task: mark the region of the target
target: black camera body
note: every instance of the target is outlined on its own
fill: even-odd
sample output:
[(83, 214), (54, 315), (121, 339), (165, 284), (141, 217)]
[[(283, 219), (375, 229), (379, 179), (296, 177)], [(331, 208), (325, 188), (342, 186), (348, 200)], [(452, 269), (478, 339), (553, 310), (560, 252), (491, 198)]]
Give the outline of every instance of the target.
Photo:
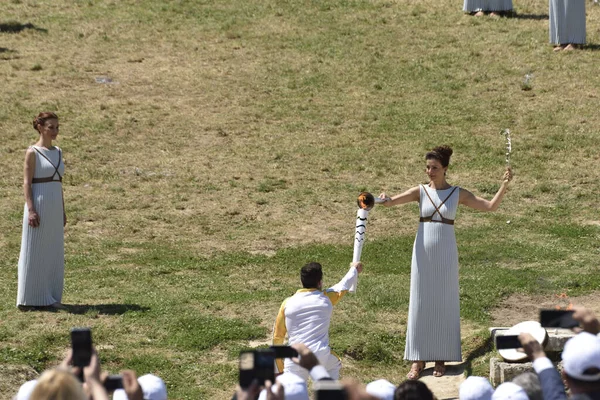
[(266, 380), (273, 382), (275, 381), (275, 361), (276, 355), (274, 350), (270, 349), (257, 349), (253, 350), (245, 351), (240, 352), (239, 359), (239, 381), (240, 387), (245, 388), (249, 387), (256, 378), (259, 385), (260, 386), (264, 385)]

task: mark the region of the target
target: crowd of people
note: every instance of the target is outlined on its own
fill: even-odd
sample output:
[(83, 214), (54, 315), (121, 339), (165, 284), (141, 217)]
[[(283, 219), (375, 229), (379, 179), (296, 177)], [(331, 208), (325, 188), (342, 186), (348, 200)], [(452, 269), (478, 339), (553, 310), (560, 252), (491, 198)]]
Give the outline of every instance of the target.
[[(600, 322), (590, 310), (578, 307), (573, 316), (580, 323), (579, 332), (565, 344), (562, 354), (562, 369), (560, 373), (545, 353), (542, 345), (531, 334), (523, 333), (518, 337), (523, 349), (532, 363), (534, 372), (525, 372), (509, 382), (504, 382), (494, 389), (486, 377), (469, 376), (459, 387), (459, 400), (568, 400), (600, 400)], [(291, 344), (299, 355), (288, 360), (299, 369), (305, 371), (307, 375), (299, 375), (289, 370), (278, 375), (273, 383), (268, 380), (261, 385), (257, 379), (244, 389), (238, 385), (232, 400), (310, 400), (307, 380), (312, 378), (314, 398), (318, 400), (435, 400), (435, 396), (424, 382), (409, 379), (397, 385), (382, 379), (363, 385), (351, 380), (338, 381), (332, 377), (325, 366), (321, 364), (318, 356), (305, 344)], [(72, 366), (72, 353), (70, 349), (59, 367), (45, 371), (38, 379), (24, 383), (13, 400), (109, 400), (111, 393), (114, 400), (167, 400), (167, 389), (163, 380), (155, 375), (144, 375), (137, 379), (135, 371), (121, 371), (122, 389), (107, 390), (104, 385), (107, 375), (102, 372), (98, 355), (94, 350), (89, 365), (83, 369)]]

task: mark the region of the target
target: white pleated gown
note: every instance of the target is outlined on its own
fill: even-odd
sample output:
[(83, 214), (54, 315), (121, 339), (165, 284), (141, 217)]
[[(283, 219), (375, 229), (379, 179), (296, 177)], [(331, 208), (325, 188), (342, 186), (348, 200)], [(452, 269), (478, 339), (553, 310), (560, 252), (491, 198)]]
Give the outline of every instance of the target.
[(565, 44), (585, 44), (586, 40), (586, 23), (585, 0), (549, 0), (549, 31), (550, 43), (558, 45)]
[[(458, 254), (453, 225), (437, 222), (420, 222), (413, 249), (411, 271), (410, 300), (405, 352), (404, 359), (414, 361), (461, 361), (460, 311), (459, 292)], [(421, 217), (428, 217), (435, 213), (435, 208), (425, 192), (425, 189), (438, 207), (450, 194), (454, 187), (443, 190), (436, 190), (421, 186), (419, 206)], [(458, 187), (440, 208), (440, 213), (444, 218), (454, 220), (458, 206), (460, 189)], [(441, 221), (440, 215), (436, 212), (432, 220)]]
[(472, 13), (480, 11), (491, 12), (502, 12), (509, 11), (513, 10), (513, 5), (512, 0), (464, 0), (463, 7), (464, 12)]
[[(26, 203), (24, 208), (23, 229), (20, 255), (18, 266), (18, 284), (17, 305), (36, 306), (47, 306), (61, 301), (62, 297), (64, 278), (64, 241), (62, 185), (55, 173), (55, 167), (59, 161), (59, 151), (58, 146), (51, 150), (36, 146), (32, 146), (51, 160), (52, 164), (35, 150), (36, 160), (34, 178), (46, 178), (54, 175), (55, 182), (38, 183), (32, 184), (32, 190), (34, 206), (40, 218), (40, 225), (35, 228), (28, 226), (28, 208)], [(62, 177), (64, 173), (64, 164), (61, 160), (58, 171)]]

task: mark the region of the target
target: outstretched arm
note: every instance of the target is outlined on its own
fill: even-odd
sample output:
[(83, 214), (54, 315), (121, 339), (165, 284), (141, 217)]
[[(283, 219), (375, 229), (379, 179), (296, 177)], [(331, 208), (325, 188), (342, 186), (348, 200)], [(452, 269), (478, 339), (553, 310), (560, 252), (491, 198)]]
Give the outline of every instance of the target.
[(387, 200), (381, 204), (387, 207), (403, 204), (414, 201), (419, 201), (420, 191), (418, 186), (409, 189), (402, 193), (397, 195), (390, 198), (384, 193), (380, 194), (379, 198)]
[(330, 299), (332, 305), (336, 305), (339, 301), (350, 289), (356, 282), (358, 278), (358, 274), (362, 272), (363, 266), (361, 262), (351, 263), (350, 268), (346, 275), (342, 279), (342, 280), (335, 285), (325, 291), (326, 296)]
[(459, 203), (481, 211), (496, 211), (498, 208), (506, 192), (509, 183), (512, 178), (512, 172), (509, 167), (505, 172), (503, 177), (503, 181), (498, 191), (492, 200), (490, 201), (477, 196), (467, 190), (460, 188)]

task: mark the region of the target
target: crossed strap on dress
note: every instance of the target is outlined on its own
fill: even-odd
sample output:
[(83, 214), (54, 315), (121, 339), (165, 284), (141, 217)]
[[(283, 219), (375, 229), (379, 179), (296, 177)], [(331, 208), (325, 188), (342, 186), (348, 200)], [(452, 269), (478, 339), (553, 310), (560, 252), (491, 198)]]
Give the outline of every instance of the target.
[[(420, 217), (420, 222), (435, 222), (447, 224), (454, 225), (454, 220), (444, 218), (440, 211), (441, 206), (451, 197), (454, 192), (458, 187), (454, 187), (450, 194), (441, 202), (439, 206), (436, 206), (435, 203), (430, 196), (423, 185), (423, 189), (431, 202), (435, 210), (429, 217)], [(437, 213), (440, 216), (441, 220), (433, 220), (433, 216)]]
[[(43, 157), (55, 168), (55, 172), (54, 173), (51, 177), (39, 178), (33, 178), (32, 180), (32, 184), (40, 183), (53, 182), (62, 182), (62, 177), (59, 172), (58, 169), (60, 166), (62, 158), (61, 151), (59, 148), (59, 156), (58, 165), (56, 166), (51, 162), (49, 158), (45, 156), (42, 152), (40, 152), (37, 148), (33, 147), (34, 150)], [(55, 181), (54, 177), (58, 175), (59, 179)]]

